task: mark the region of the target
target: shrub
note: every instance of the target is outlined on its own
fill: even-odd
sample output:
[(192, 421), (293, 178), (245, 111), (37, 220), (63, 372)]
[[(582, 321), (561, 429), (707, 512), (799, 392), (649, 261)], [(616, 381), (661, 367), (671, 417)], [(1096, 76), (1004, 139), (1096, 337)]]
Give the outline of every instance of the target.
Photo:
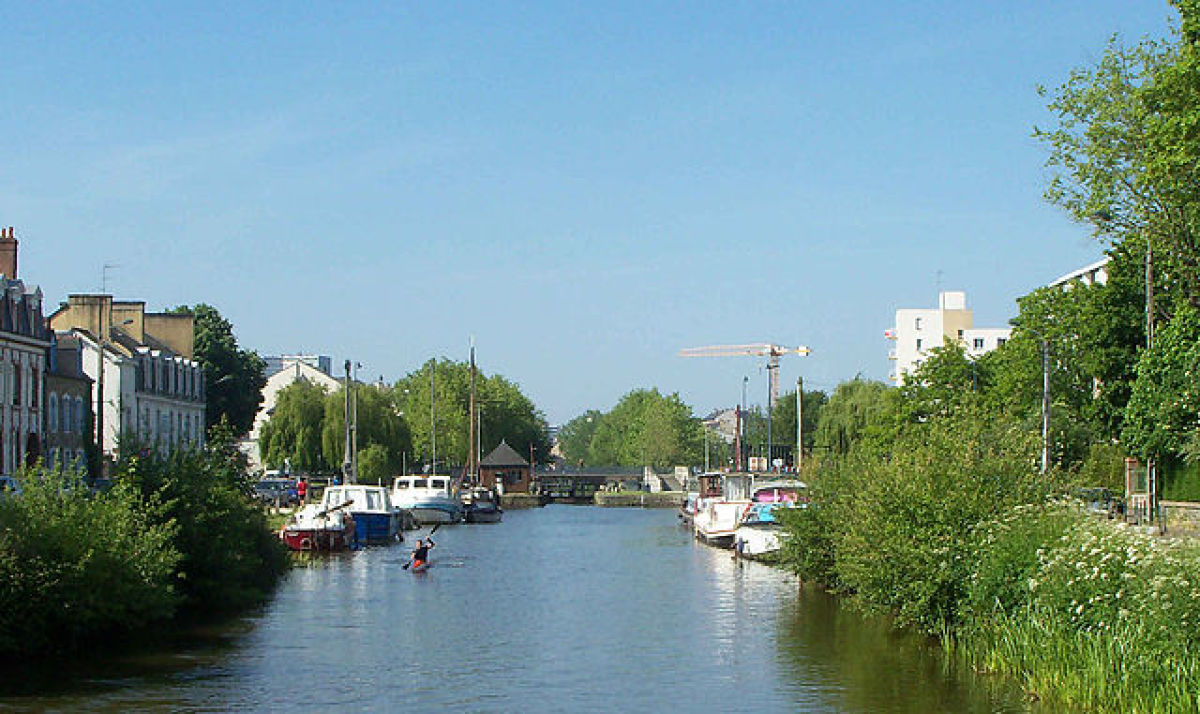
[(15, 655), (70, 649), (89, 639), (114, 631), (141, 627), (172, 616), (175, 602), (171, 576), (180, 556), (171, 543), (176, 530), (170, 519), (156, 519), (159, 510), (132, 488), (119, 486), (93, 499), (75, 475), (30, 468), (22, 475), (23, 495), (0, 500), (0, 613), (0, 654)]
[(129, 484), (147, 498), (163, 503), (160, 519), (177, 524), (176, 544), (181, 555), (175, 574), (175, 582), (188, 611), (220, 612), (236, 610), (265, 600), (281, 574), (287, 570), (286, 552), (268, 527), (265, 513), (249, 496), (251, 485), (242, 458), (228, 435), (214, 427), (208, 444), (201, 450), (180, 449), (163, 458), (146, 448), (125, 457), (117, 468), (116, 482)]

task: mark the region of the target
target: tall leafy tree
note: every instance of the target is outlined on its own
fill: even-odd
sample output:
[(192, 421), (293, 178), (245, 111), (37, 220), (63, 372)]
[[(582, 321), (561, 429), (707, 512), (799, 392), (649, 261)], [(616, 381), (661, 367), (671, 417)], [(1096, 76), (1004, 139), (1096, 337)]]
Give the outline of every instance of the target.
[(210, 427), (222, 421), (227, 421), (235, 433), (243, 434), (249, 431), (262, 401), (262, 390), (266, 383), (265, 362), (257, 353), (239, 348), (232, 326), (214, 307), (203, 303), (193, 306), (179, 306), (168, 311), (175, 314), (191, 314), (194, 318), (195, 359), (201, 364), (205, 379), (207, 395), (206, 412), (206, 426)]
[(890, 423), (893, 406), (890, 395), (896, 393), (881, 382), (857, 378), (839, 385), (821, 410), (815, 434), (814, 445), (818, 452), (836, 456), (846, 455), (860, 440), (887, 430), (884, 424)]
[[(435, 424), (438, 463), (458, 466), (466, 463), (471, 436), (469, 421), (470, 387), (470, 364), (443, 359), (429, 361), (397, 382), (392, 391), (394, 407), (403, 414), (410, 431), (413, 452), (428, 462), (432, 451)], [(489, 375), (478, 369), (476, 377), (476, 400), (479, 407), (482, 447), (484, 455), (503, 440), (527, 459), (532, 447), (534, 459), (541, 463), (549, 457), (546, 418), (516, 384), (499, 375)], [(434, 420), (431, 415), (430, 383), (432, 374), (434, 389)]]
[[(365, 483), (369, 480), (363, 472), (363, 454), (371, 448), (371, 482), (399, 472), (404, 461), (404, 455), (412, 452), (412, 443), (407, 424), (393, 404), (391, 391), (360, 383), (354, 390), (357, 406), (357, 419), (360, 477)], [(341, 389), (325, 397), (321, 431), (322, 453), (325, 463), (342, 465), (345, 461), (345, 390)], [(383, 477), (377, 472), (385, 472)]]
[(564, 424), (560, 430), (558, 436), (559, 447), (568, 463), (574, 465), (578, 465), (586, 463), (590, 446), (603, 415), (599, 410), (591, 409)]
[(313, 473), (333, 471), (335, 466), (324, 458), (322, 444), (323, 421), (327, 396), (324, 388), (301, 379), (279, 391), (276, 405), (269, 420), (263, 427), (260, 437), (260, 449), (265, 463), (272, 468), (282, 468), (288, 464), (296, 471)]
[(587, 463), (599, 466), (633, 466), (646, 465), (661, 470), (677, 465), (700, 463), (703, 458), (703, 433), (700, 421), (693, 416), (691, 408), (682, 402), (677, 394), (663, 395), (656, 389), (639, 389), (626, 394), (613, 409), (600, 419), (588, 450)]

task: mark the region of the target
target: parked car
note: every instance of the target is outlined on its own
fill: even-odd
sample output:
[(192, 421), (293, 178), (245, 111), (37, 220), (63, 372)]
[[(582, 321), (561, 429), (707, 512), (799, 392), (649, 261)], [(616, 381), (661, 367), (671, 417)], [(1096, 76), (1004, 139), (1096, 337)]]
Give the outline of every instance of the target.
[(295, 480), (284, 478), (270, 478), (257, 481), (254, 487), (254, 496), (265, 503), (279, 507), (296, 505), (299, 501)]

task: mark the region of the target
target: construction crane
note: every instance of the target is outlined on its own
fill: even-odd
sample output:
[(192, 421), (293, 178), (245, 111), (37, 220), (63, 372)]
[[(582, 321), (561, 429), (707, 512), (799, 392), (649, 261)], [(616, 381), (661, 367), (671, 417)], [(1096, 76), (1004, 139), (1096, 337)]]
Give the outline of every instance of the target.
[(720, 345), (680, 349), (679, 356), (684, 357), (707, 357), (752, 356), (767, 358), (767, 367), (769, 378), (770, 409), (777, 400), (779, 391), (778, 374), (780, 357), (789, 354), (799, 354), (803, 356), (809, 355), (811, 351), (807, 346), (788, 347), (765, 343), (755, 343), (736, 345)]

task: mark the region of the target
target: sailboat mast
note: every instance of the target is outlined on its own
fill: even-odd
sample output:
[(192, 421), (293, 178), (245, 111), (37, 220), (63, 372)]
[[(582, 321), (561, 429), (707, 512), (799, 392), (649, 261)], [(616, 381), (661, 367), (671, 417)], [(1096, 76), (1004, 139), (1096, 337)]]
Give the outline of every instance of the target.
[(476, 368), (474, 338), (471, 338), (470, 363), (471, 368), (470, 377), (469, 421), (468, 450), (468, 477), (473, 483), (478, 481), (478, 455), (476, 451), (478, 421), (476, 399)]

